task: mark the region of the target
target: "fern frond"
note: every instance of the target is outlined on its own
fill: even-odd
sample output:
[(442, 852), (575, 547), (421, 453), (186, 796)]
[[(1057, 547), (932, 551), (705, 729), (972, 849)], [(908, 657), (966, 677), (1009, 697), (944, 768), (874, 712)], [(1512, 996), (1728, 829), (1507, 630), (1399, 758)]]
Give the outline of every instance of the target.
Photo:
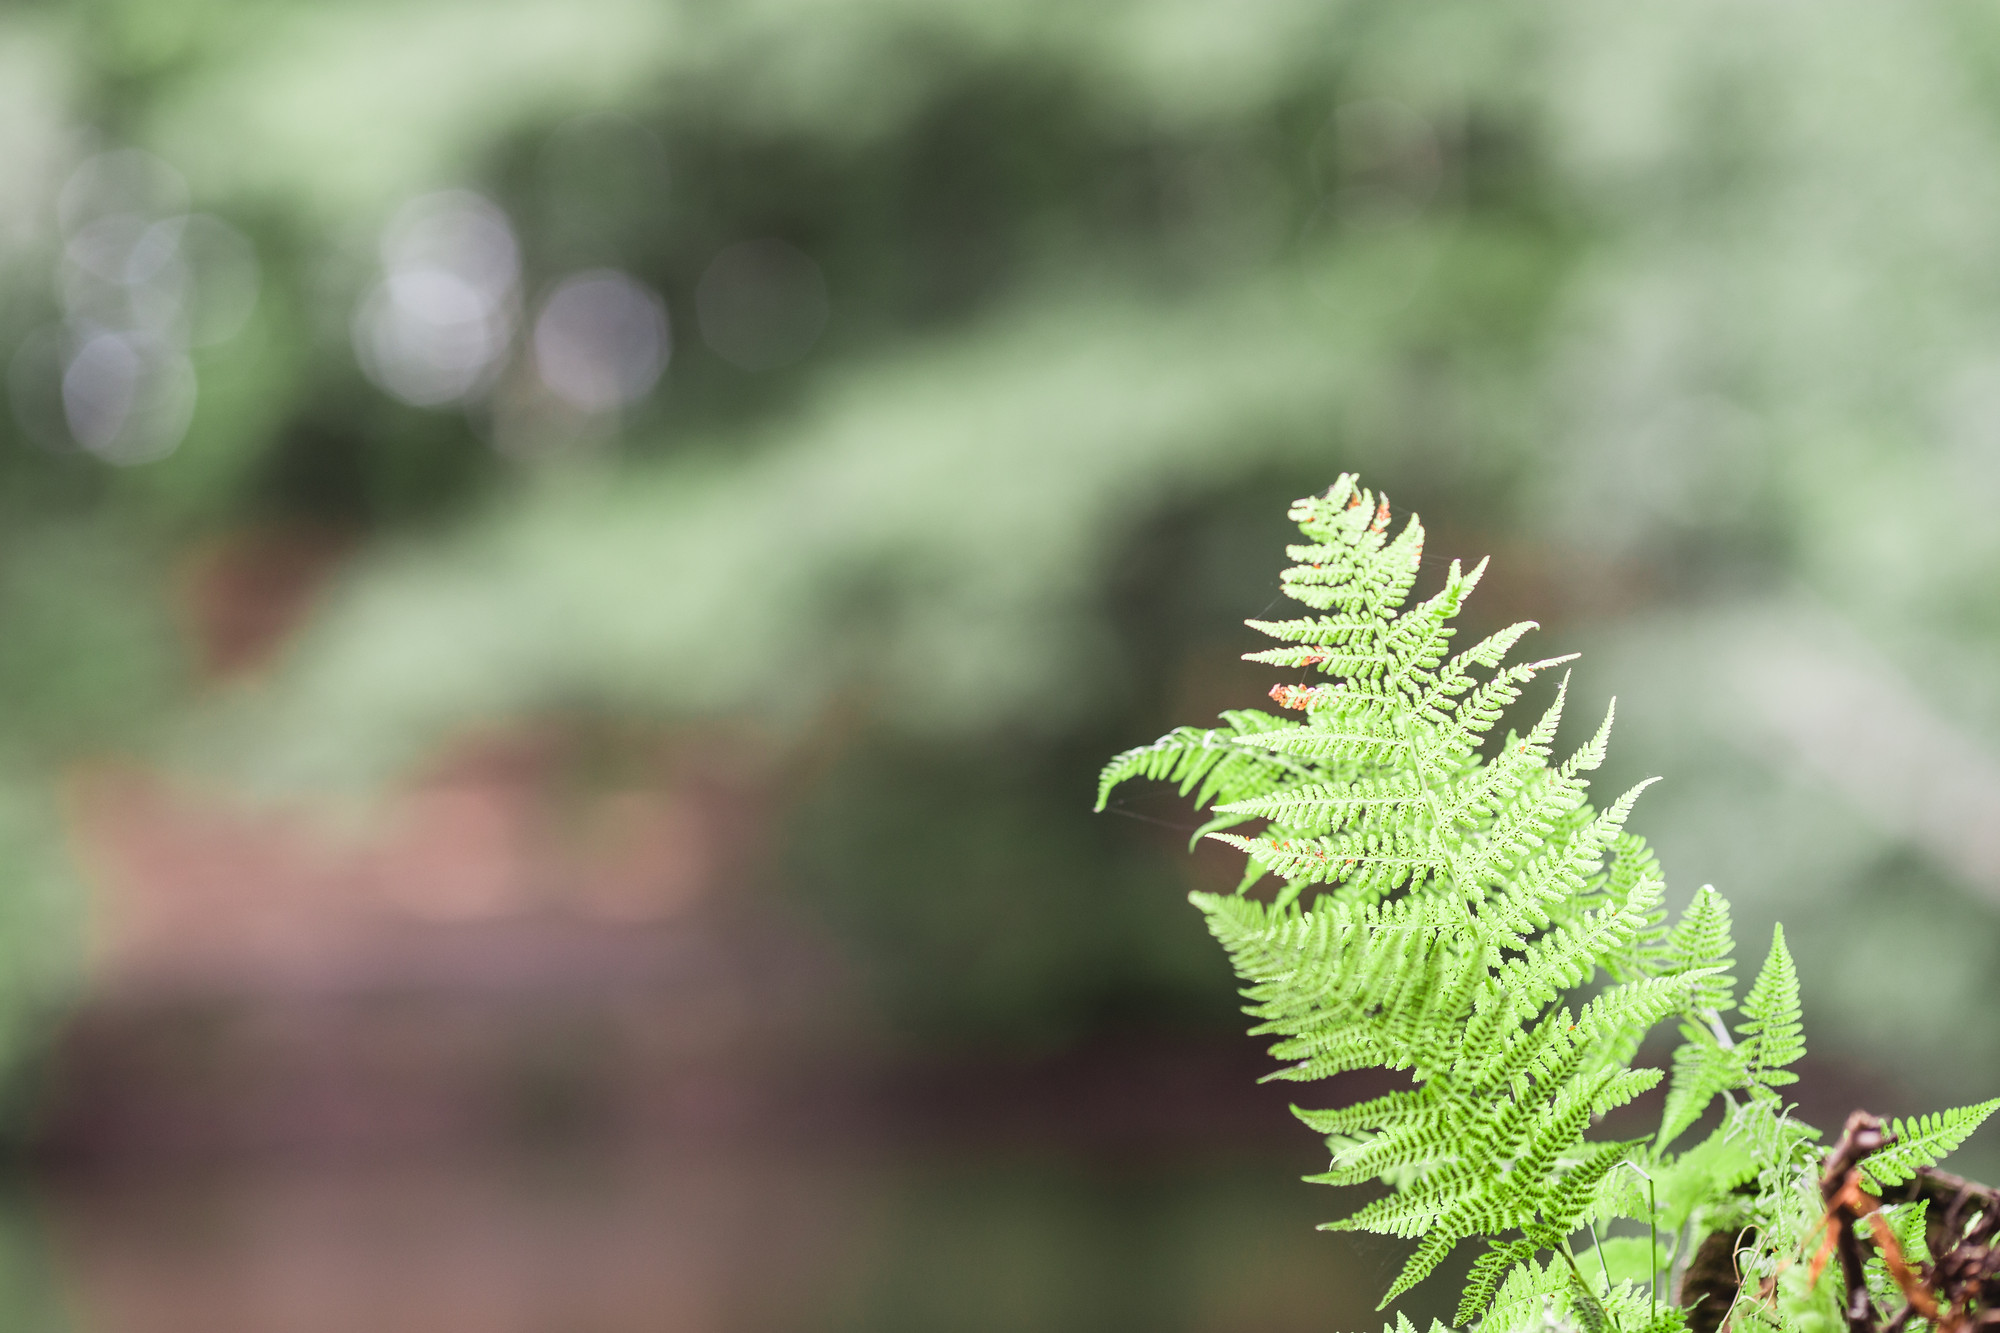
[(1649, 1066), (1621, 1070), (1605, 1083), (1591, 1103), (1592, 1117), (1604, 1115), (1617, 1108), (1626, 1104), (1655, 1087), (1665, 1078), (1665, 1071)]
[[(1454, 619), (1488, 567), (1451, 562), (1435, 592), (1411, 602), (1422, 563), (1423, 527), (1413, 516), (1393, 534), (1389, 504), (1345, 474), (1328, 492), (1292, 506), (1302, 533), (1280, 587), (1309, 614), (1248, 623), (1277, 642), (1247, 660), (1315, 676), (1274, 686), (1271, 697), (1296, 717), (1231, 712), (1220, 729), (1184, 729), (1112, 761), (1099, 794), (1134, 776), (1172, 781), (1211, 812), (1200, 833), (1246, 854), (1238, 893), (1190, 895), (1241, 980), (1244, 1009), (1277, 1065), (1266, 1077), (1303, 1083), (1366, 1067), (1406, 1072), (1412, 1085), (1351, 1106), (1293, 1112), (1327, 1139), (1328, 1169), (1306, 1179), (1335, 1187), (1378, 1179), (1392, 1190), (1325, 1227), (1417, 1240), (1383, 1305), (1431, 1274), (1459, 1242), (1483, 1239), (1456, 1314), (1485, 1333), (1570, 1328), (1589, 1333), (1681, 1333), (1686, 1315), (1625, 1274), (1598, 1287), (1569, 1265), (1570, 1234), (1583, 1223), (1635, 1217), (1683, 1239), (1720, 1229), (1750, 1237), (1737, 1254), (1746, 1289), (1778, 1292), (1768, 1303), (1739, 1302), (1736, 1326), (1779, 1325), (1803, 1297), (1778, 1282), (1823, 1216), (1814, 1132), (1775, 1093), (1804, 1051), (1796, 971), (1779, 933), (1729, 1032), (1735, 992), (1729, 904), (1705, 885), (1670, 928), (1660, 863), (1626, 826), (1645, 782), (1597, 807), (1589, 784), (1606, 760), (1616, 704), (1580, 747), (1554, 757), (1571, 677), (1526, 732), (1500, 732), (1529, 682), (1574, 655), (1509, 662), (1533, 622), (1518, 622), (1453, 653)], [(1589, 1138), (1593, 1121), (1661, 1083), (1664, 1071), (1634, 1063), (1648, 1033), (1676, 1018), (1682, 1035), (1655, 1137), (1610, 1143)], [(1959, 1143), (2000, 1101), (1895, 1126), (1900, 1140), (1867, 1160), (1872, 1179), (1892, 1184)], [(1670, 1149), (1722, 1097), (1725, 1109), (1715, 1130), (1677, 1157)], [(1653, 1242), (1618, 1238), (1607, 1246), (1645, 1245), (1647, 1279), (1661, 1264)], [(1248, 891), (1268, 874), (1283, 882), (1266, 900)]]
[(1535, 1242), (1524, 1237), (1507, 1243), (1491, 1242), (1488, 1251), (1474, 1261), (1452, 1323), (1459, 1326), (1468, 1326), (1487, 1312), (1509, 1272), (1525, 1261), (1530, 1262), (1538, 1247)]
[(1207, 835), (1248, 854), (1255, 865), (1284, 879), (1302, 879), (1309, 883), (1331, 883), (1354, 880), (1366, 874), (1368, 885), (1382, 894), (1445, 869), (1444, 864), (1431, 848), (1431, 840), (1420, 831), (1394, 826), (1368, 829), (1343, 837), (1288, 836), (1288, 831), (1275, 830), (1256, 838), (1219, 832)]
[(1635, 886), (1632, 896), (1622, 903), (1608, 904), (1573, 923), (1554, 928), (1525, 946), (1522, 953), (1502, 966), (1497, 976), (1501, 986), (1527, 1003), (1540, 1005), (1588, 980), (1603, 958), (1627, 945), (1644, 925), (1664, 886), (1654, 883)]
[(1331, 1135), (1345, 1134), (1366, 1128), (1385, 1130), (1427, 1115), (1435, 1105), (1437, 1090), (1429, 1086), (1410, 1090), (1400, 1090), (1342, 1108), (1326, 1110), (1307, 1110), (1294, 1106), (1291, 1111), (1303, 1123), (1320, 1133)]
[(1392, 543), (1386, 535), (1390, 520), (1389, 501), (1359, 488), (1348, 473), (1323, 497), (1307, 497), (1293, 505), (1290, 517), (1315, 544), (1288, 548), (1288, 554), (1300, 563), (1283, 572), (1281, 586), (1287, 595), (1317, 609), (1365, 610), (1384, 614), (1400, 604), (1413, 584), (1422, 560), (1423, 528), (1413, 517)]
[(1377, 1306), (1379, 1311), (1428, 1276), (1460, 1242), (1487, 1229), (1477, 1215), (1460, 1217), (1452, 1216), (1442, 1217), (1429, 1229)]
[(1593, 1144), (1583, 1162), (1568, 1171), (1542, 1204), (1540, 1221), (1536, 1229), (1543, 1244), (1554, 1246), (1580, 1225), (1594, 1198), (1599, 1185), (1611, 1171), (1643, 1149), (1645, 1140)]
[(1454, 1209), (1482, 1196), (1479, 1177), (1468, 1172), (1441, 1172), (1415, 1189), (1386, 1196), (1371, 1203), (1347, 1217), (1324, 1224), (1320, 1229), (1332, 1231), (1357, 1230), (1405, 1238), (1436, 1234), (1446, 1229), (1444, 1222)]
[(1706, 1029), (1687, 1024), (1682, 1031), (1687, 1040), (1674, 1053), (1672, 1079), (1655, 1142), (1658, 1148), (1666, 1148), (1700, 1118), (1717, 1095), (1741, 1087), (1748, 1081), (1748, 1073), (1738, 1052), (1721, 1047)]
[(1875, 1189), (1880, 1189), (1900, 1184), (1914, 1176), (1919, 1168), (1933, 1165), (1954, 1149), (2000, 1106), (2000, 1097), (1969, 1106), (1913, 1118), (1891, 1120), (1889, 1128), (1896, 1141), (1863, 1160), (1862, 1169)]
[(1602, 1302), (1585, 1284), (1578, 1273), (1572, 1269), (1569, 1274), (1568, 1293), (1570, 1297), (1570, 1308), (1582, 1333), (1608, 1333), (1610, 1326), (1610, 1318)]
[(1475, 682), (1447, 668), (1425, 694), (1416, 701), (1413, 710), (1421, 720), (1438, 728), (1420, 746), (1420, 762), (1434, 771), (1448, 772), (1452, 766), (1473, 755), (1487, 734), (1504, 717), (1506, 709), (1519, 699), (1523, 687), (1543, 670), (1575, 660), (1575, 653), (1506, 667), (1484, 682)]
[(1643, 914), (1643, 920), (1623, 950), (1614, 950), (1605, 962), (1607, 972), (1617, 981), (1666, 970), (1667, 912), (1663, 903), (1665, 882), (1660, 865), (1643, 838), (1621, 829), (1603, 850), (1610, 860), (1609, 867), (1594, 876), (1577, 900), (1579, 907), (1603, 901), (1629, 902), (1642, 884), (1657, 886), (1662, 893)]
[(1282, 622), (1246, 621), (1247, 625), (1299, 646), (1294, 648), (1274, 649), (1244, 654), (1242, 660), (1284, 667), (1327, 666), (1335, 655), (1324, 650), (1372, 643), (1385, 622), (1379, 617), (1366, 616), (1321, 617)]
[(1593, 771), (1601, 766), (1607, 753), (1609, 736), (1615, 719), (1616, 701), (1615, 696), (1607, 706), (1606, 714), (1590, 740), (1580, 747), (1561, 765), (1560, 772), (1565, 777), (1572, 777), (1579, 773)]
[(1734, 982), (1727, 969), (1733, 966), (1734, 944), (1730, 929), (1729, 903), (1710, 885), (1703, 885), (1668, 938), (1667, 953), (1673, 970), (1684, 972), (1704, 970), (1710, 974), (1692, 997), (1694, 1008), (1718, 1013), (1731, 1008)]
[(1302, 775), (1306, 770), (1266, 747), (1246, 746), (1245, 738), (1295, 726), (1285, 720), (1254, 710), (1230, 710), (1221, 715), (1225, 726), (1206, 730), (1181, 726), (1150, 745), (1127, 750), (1108, 763), (1100, 775), (1095, 809), (1103, 811), (1114, 788), (1137, 777), (1176, 783), (1182, 796), (1194, 793), (1197, 808), (1208, 805), (1220, 795), (1224, 800), (1242, 799), (1257, 792), (1273, 790), (1284, 780)]
[(1739, 1008), (1747, 1020), (1737, 1025), (1737, 1032), (1746, 1038), (1743, 1057), (1751, 1079), (1768, 1087), (1796, 1081), (1796, 1076), (1782, 1069), (1805, 1055), (1796, 969), (1784, 944), (1782, 925), (1774, 926), (1773, 944), (1762, 969)]
[[(1345, 826), (1357, 815), (1364, 815), (1379, 807), (1421, 807), (1427, 804), (1428, 794), (1409, 776), (1386, 779), (1360, 779), (1342, 783), (1308, 783), (1289, 787), (1274, 793), (1233, 801), (1217, 807), (1219, 812), (1268, 818), (1302, 832), (1324, 834)], [(1397, 809), (1383, 812), (1387, 821), (1401, 822)]]
[(1481, 1324), (1482, 1332), (1509, 1333), (1540, 1325), (1553, 1299), (1567, 1291), (1570, 1279), (1568, 1269), (1554, 1257), (1544, 1266), (1530, 1256), (1515, 1267), (1501, 1284)]
[(1293, 726), (1239, 738), (1237, 744), (1273, 751), (1298, 760), (1319, 764), (1342, 762), (1358, 765), (1391, 762), (1396, 752), (1409, 749), (1412, 743), (1396, 734), (1384, 717), (1354, 710), (1348, 715), (1313, 727)]

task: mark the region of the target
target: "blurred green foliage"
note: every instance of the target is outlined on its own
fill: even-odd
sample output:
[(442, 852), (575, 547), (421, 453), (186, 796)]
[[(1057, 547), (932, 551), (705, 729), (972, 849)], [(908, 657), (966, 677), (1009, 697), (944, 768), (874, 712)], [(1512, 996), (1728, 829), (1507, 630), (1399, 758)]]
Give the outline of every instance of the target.
[[(2000, 103), (1991, 94), (2000, 30), (1983, 7), (1352, 3), (745, 3), (105, 0), (15, 8), (0, 20), (2, 341), (22, 346), (60, 317), (58, 192), (90, 152), (136, 145), (175, 167), (194, 201), (254, 242), (262, 286), (243, 331), (193, 353), (193, 421), (171, 456), (123, 468), (5, 429), (0, 740), (36, 775), (88, 749), (153, 746), (272, 785), (381, 779), (481, 721), (573, 711), (668, 721), (717, 717), (837, 753), (786, 808), (784, 878), (853, 939), (912, 1028), (1041, 1039), (1218, 987), (1178, 906), (1165, 830), (1082, 818), (1094, 755), (1246, 696), (1195, 669), (1268, 599), (1283, 500), (1356, 467), (1435, 520), (1437, 556), (1497, 554), (1489, 614), (1541, 617), (1559, 647), (1588, 646), (1581, 697), (1622, 688), (1620, 762), (1672, 777), (1639, 811), (1681, 895), (1712, 878), (1739, 903), (1748, 936), (1781, 911), (1796, 927), (1818, 1051), (1859, 1050), (1950, 1095), (2000, 1042), (1941, 1022), (1954, 1005), (1989, 1007), (2000, 968), (2000, 859), (1984, 849), (2000, 812), (1995, 493), (2000, 485)], [(518, 327), (497, 388), (444, 408), (403, 405), (364, 378), (352, 342), (383, 228), (409, 198), (472, 188), (503, 209), (519, 242), (523, 317), (565, 273), (613, 266), (665, 299), (673, 354), (657, 390), (611, 418), (548, 412)], [(202, 534), (307, 517), (363, 539), (269, 689), (191, 693), (158, 572)], [(780, 238), (824, 274), (826, 330), (794, 365), (741, 370), (704, 333), (703, 277), (726, 246)], [(1921, 908), (1936, 988), (1917, 997), (1851, 984), (1855, 903), (1887, 892)], [(1886, 723), (1853, 753), (1810, 704), (1850, 696)], [(1854, 772), (1905, 774), (1886, 798)]]

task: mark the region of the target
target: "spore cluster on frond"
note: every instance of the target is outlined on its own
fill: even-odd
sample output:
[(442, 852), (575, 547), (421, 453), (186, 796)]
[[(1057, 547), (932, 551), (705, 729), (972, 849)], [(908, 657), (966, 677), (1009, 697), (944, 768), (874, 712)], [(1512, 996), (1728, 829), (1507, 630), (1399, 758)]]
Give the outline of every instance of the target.
[[(1130, 778), (1169, 781), (1209, 813), (1199, 832), (1245, 853), (1245, 876), (1234, 894), (1192, 894), (1243, 983), (1247, 1011), (1281, 1065), (1270, 1077), (1305, 1083), (1363, 1067), (1405, 1071), (1412, 1086), (1348, 1107), (1296, 1112), (1328, 1141), (1329, 1169), (1308, 1179), (1335, 1186), (1384, 1181), (1392, 1191), (1327, 1228), (1372, 1231), (1418, 1242), (1382, 1304), (1422, 1281), (1462, 1241), (1481, 1241), (1454, 1322), (1500, 1333), (1544, 1327), (1672, 1333), (1686, 1316), (1673, 1297), (1696, 1243), (1723, 1227), (1740, 1236), (1741, 1318), (1801, 1329), (1836, 1317), (1825, 1295), (1804, 1290), (1795, 1251), (1812, 1225), (1816, 1131), (1797, 1123), (1779, 1094), (1804, 1052), (1796, 972), (1779, 931), (1749, 992), (1736, 1004), (1728, 903), (1704, 886), (1670, 927), (1659, 863), (1625, 824), (1645, 783), (1594, 807), (1587, 783), (1605, 758), (1613, 712), (1569, 755), (1555, 757), (1569, 679), (1525, 732), (1497, 733), (1528, 684), (1574, 655), (1509, 662), (1533, 622), (1515, 623), (1453, 653), (1454, 620), (1487, 567), (1450, 564), (1440, 590), (1413, 602), (1425, 537), (1414, 516), (1393, 536), (1389, 504), (1344, 475), (1326, 495), (1299, 500), (1290, 512), (1307, 541), (1290, 546), (1281, 590), (1315, 614), (1248, 624), (1283, 645), (1246, 658), (1318, 678), (1275, 684), (1270, 696), (1290, 717), (1248, 708), (1224, 713), (1218, 728), (1183, 728), (1115, 758), (1102, 773), (1098, 806)], [(1633, 1062), (1649, 1032), (1672, 1020), (1681, 1036), (1656, 1132), (1623, 1140), (1591, 1137), (1600, 1118), (1663, 1082), (1665, 1071)], [(1936, 1159), (1994, 1108), (1988, 1104), (1914, 1126), (1901, 1156), (1879, 1160), (1883, 1178)], [(1644, 1272), (1623, 1256), (1628, 1237), (1594, 1244), (1600, 1224), (1647, 1227)], [(1721, 1118), (1697, 1144), (1675, 1148), (1721, 1099)]]

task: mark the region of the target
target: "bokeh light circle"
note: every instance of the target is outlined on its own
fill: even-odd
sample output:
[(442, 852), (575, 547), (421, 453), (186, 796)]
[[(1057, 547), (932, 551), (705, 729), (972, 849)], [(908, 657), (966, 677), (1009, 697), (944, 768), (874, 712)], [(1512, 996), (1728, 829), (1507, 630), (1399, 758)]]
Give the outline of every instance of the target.
[(89, 337), (68, 359), (61, 381), (62, 405), (69, 430), (78, 446), (110, 463), (126, 465), (153, 461), (173, 452), (185, 434), (195, 405), (196, 387), (192, 364), (176, 347), (141, 334), (108, 332)]
[(362, 300), (352, 323), (353, 346), (363, 371), (384, 390), (413, 406), (442, 406), (477, 396), (495, 381), (511, 344), (516, 320), (519, 248), (505, 213), (487, 199), (468, 191), (450, 190), (418, 197), (401, 208), (383, 231), (380, 248), (385, 275)]
[(612, 411), (643, 398), (659, 379), (671, 355), (670, 327), (664, 302), (653, 290), (626, 274), (602, 268), (566, 277), (546, 298), (535, 321), (532, 338), (536, 372), (553, 394), (580, 410), (596, 414)]

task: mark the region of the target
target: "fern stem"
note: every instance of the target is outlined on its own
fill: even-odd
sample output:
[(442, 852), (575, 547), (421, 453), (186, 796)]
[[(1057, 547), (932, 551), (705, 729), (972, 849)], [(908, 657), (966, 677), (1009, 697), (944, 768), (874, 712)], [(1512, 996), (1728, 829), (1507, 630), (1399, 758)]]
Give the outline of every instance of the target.
[(1649, 1204), (1648, 1217), (1649, 1239), (1649, 1326), (1657, 1317), (1658, 1293), (1658, 1247), (1657, 1224), (1658, 1211), (1654, 1179), (1645, 1169), (1633, 1162), (1622, 1163), (1641, 1176), (1647, 1183)]
[(1657, 1319), (1658, 1290), (1657, 1285), (1658, 1275), (1657, 1268), (1658, 1254), (1657, 1221), (1658, 1212), (1654, 1181), (1650, 1174), (1641, 1170), (1648, 1184), (1649, 1207), (1649, 1325)]
[(1605, 1299), (1609, 1300), (1612, 1289), (1612, 1282), (1609, 1276), (1607, 1263), (1602, 1253), (1602, 1244), (1595, 1231), (1593, 1220), (1586, 1219), (1586, 1226), (1592, 1239), (1594, 1252), (1599, 1259), (1600, 1269), (1605, 1281)]
[[(1736, 1045), (1718, 1010), (1710, 1008), (1700, 1011), (1717, 1043), (1725, 1050), (1735, 1050)], [(1737, 1106), (1736, 1095), (1725, 1087), (1720, 1093), (1726, 1106), (1733, 1109)]]
[(1694, 1245), (1694, 1232), (1697, 1220), (1696, 1215), (1690, 1214), (1674, 1236), (1674, 1250), (1669, 1263), (1667, 1297), (1670, 1305), (1679, 1305), (1687, 1261), (1692, 1253)]
[[(1587, 1281), (1583, 1279), (1569, 1243), (1565, 1237), (1557, 1253), (1562, 1256), (1579, 1288), (1585, 1295), (1596, 1299), (1589, 1291)], [(1603, 1313), (1613, 1329), (1622, 1333), (1622, 1329), (1610, 1308), (1606, 1304), (1603, 1308)], [(1607, 1298), (1609, 1293), (1608, 1276), (1607, 1270)], [(1600, 1262), (1602, 1265), (1602, 1257), (1600, 1252)]]

